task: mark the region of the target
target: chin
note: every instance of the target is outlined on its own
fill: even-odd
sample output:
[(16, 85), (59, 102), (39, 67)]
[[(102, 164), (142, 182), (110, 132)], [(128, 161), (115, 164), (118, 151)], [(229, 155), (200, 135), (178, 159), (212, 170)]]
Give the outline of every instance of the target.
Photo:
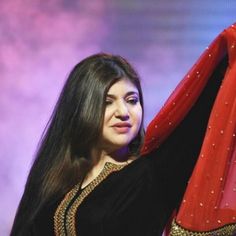
[(125, 140), (127, 141), (123, 141), (117, 142), (117, 141), (110, 144), (112, 146), (117, 149), (125, 148), (126, 147), (130, 144), (132, 140)]
[(136, 136), (135, 137), (131, 136), (126, 137), (122, 136), (124, 137), (118, 136), (113, 136), (112, 138), (108, 138), (103, 140), (101, 144), (103, 143), (102, 147), (106, 147), (106, 149), (110, 149), (115, 150), (127, 147), (132, 141)]

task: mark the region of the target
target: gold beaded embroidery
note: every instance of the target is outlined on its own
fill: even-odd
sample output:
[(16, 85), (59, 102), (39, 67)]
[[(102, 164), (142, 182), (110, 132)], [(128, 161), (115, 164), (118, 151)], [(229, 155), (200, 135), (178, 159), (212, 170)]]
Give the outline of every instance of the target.
[(64, 227), (65, 213), (66, 210), (71, 200), (73, 199), (80, 188), (81, 183), (78, 183), (71, 191), (67, 193), (65, 197), (61, 202), (57, 208), (57, 209), (54, 215), (54, 229), (55, 235), (66, 235)]
[[(125, 167), (128, 163), (120, 165), (115, 164), (110, 162), (106, 162), (104, 167), (103, 169), (98, 176), (83, 189), (81, 193), (75, 200), (71, 206), (69, 208), (69, 205), (73, 199), (80, 188), (82, 183), (78, 183), (71, 191), (67, 193), (64, 199), (62, 200), (57, 209), (54, 216), (54, 231), (56, 236), (72, 235), (76, 235), (76, 224), (75, 220), (76, 218), (75, 216), (78, 208), (85, 198), (93, 191), (96, 186), (104, 180), (107, 176), (113, 172), (118, 171)], [(66, 213), (67, 209), (68, 211), (66, 215)]]
[(232, 224), (226, 225), (220, 228), (210, 231), (198, 232), (194, 231), (190, 231), (186, 229), (183, 228), (174, 221), (173, 220), (170, 235), (171, 236), (231, 236), (236, 235), (236, 224)]

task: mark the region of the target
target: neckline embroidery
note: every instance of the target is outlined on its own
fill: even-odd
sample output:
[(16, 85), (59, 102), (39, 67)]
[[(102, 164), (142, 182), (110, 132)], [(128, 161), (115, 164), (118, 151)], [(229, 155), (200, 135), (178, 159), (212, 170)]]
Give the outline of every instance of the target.
[(81, 181), (80, 185), (79, 190), (83, 191), (86, 188), (91, 184), (94, 182), (92, 181), (96, 181), (96, 180), (102, 172), (108, 169), (112, 169), (111, 168), (115, 171), (119, 170), (128, 165), (133, 162), (127, 162), (120, 164), (119, 164), (112, 162), (107, 161), (107, 163), (106, 161), (101, 171), (95, 178), (82, 188), (83, 180)]
[[(131, 163), (118, 164), (110, 162), (106, 162), (102, 170), (96, 178), (94, 179), (82, 189), (81, 188), (82, 182), (77, 183), (74, 188), (66, 194), (64, 198), (58, 206), (54, 215), (54, 231), (56, 236), (72, 235), (76, 235), (76, 223), (75, 221), (76, 217), (76, 213), (78, 208), (86, 197), (105, 179), (113, 172), (114, 172), (118, 171), (122, 169), (126, 166), (130, 164)], [(79, 190), (81, 192), (78, 197), (75, 198), (75, 197)]]

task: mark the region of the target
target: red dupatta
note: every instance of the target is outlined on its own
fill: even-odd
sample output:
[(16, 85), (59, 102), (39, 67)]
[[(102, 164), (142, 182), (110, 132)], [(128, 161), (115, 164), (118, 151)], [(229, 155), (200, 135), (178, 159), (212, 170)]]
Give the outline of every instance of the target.
[[(219, 63), (225, 56), (228, 56), (228, 66), (223, 81), (213, 105), (208, 123), (208, 127), (206, 132), (198, 159), (186, 190), (180, 207), (172, 224), (170, 235), (236, 235), (236, 144), (235, 140), (236, 128), (236, 23), (222, 32), (205, 51), (196, 63), (182, 80), (168, 99), (161, 110), (148, 126), (142, 151), (142, 154), (146, 154), (157, 148), (179, 124), (184, 118), (200, 95), (209, 79)], [(199, 115), (199, 123), (202, 119)]]

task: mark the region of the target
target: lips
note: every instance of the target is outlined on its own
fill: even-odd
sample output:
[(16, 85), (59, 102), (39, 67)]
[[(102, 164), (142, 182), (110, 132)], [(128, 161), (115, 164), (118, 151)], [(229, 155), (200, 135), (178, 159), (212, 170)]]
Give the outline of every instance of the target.
[(111, 127), (116, 127), (120, 128), (125, 127), (131, 128), (131, 124), (126, 122), (120, 122), (115, 124)]
[(122, 134), (128, 133), (131, 127), (132, 127), (130, 123), (124, 122), (121, 122), (117, 123), (112, 126), (117, 133)]

